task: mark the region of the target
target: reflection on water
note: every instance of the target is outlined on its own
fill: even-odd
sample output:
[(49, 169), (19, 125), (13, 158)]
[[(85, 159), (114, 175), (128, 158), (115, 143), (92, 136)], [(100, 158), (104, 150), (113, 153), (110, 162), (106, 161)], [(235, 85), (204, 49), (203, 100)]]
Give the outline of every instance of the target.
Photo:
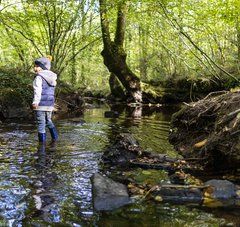
[[(215, 217), (207, 211), (201, 211), (190, 207), (161, 204), (135, 204), (107, 213), (94, 213), (91, 202), (91, 191), (90, 176), (98, 170), (99, 160), (105, 147), (109, 145), (119, 132), (130, 132), (137, 138), (144, 149), (161, 153), (165, 153), (171, 156), (177, 156), (167, 139), (171, 114), (175, 111), (176, 107), (140, 108), (127, 107), (127, 112), (123, 107), (119, 118), (104, 118), (104, 111), (108, 110), (107, 106), (102, 108), (87, 110), (83, 118), (73, 118), (58, 120), (57, 124), (60, 134), (60, 140), (56, 146), (38, 146), (35, 125), (27, 123), (0, 124), (0, 226), (45, 226), (56, 223), (66, 226), (180, 226), (184, 225), (207, 226), (217, 226), (227, 221)], [(119, 111), (119, 107), (112, 107)]]

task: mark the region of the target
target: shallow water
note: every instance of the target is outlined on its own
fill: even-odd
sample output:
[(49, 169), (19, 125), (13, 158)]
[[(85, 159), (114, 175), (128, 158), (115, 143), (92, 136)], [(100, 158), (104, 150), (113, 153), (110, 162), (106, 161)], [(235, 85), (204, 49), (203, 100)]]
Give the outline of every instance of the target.
[(57, 127), (60, 133), (60, 139), (56, 147), (48, 145), (44, 147), (37, 147), (36, 126), (30, 123), (5, 123), (0, 125), (0, 226), (129, 226), (213, 226), (228, 225), (233, 226), (240, 222), (237, 218), (239, 212), (235, 210), (224, 211), (220, 210), (205, 210), (190, 206), (147, 203), (138, 203), (126, 206), (111, 212), (97, 213), (93, 211), (90, 179), (91, 175), (99, 170), (99, 161), (103, 151), (120, 132), (131, 132), (138, 140), (141, 146), (146, 150), (167, 154), (172, 157), (177, 155), (167, 139), (171, 114), (176, 111), (177, 107), (160, 107), (156, 109), (137, 111), (138, 118), (131, 117), (137, 113), (130, 109), (126, 110), (122, 108), (120, 117), (115, 119), (104, 118), (104, 112), (109, 109), (106, 105), (86, 111), (83, 117), (62, 119), (57, 121)]

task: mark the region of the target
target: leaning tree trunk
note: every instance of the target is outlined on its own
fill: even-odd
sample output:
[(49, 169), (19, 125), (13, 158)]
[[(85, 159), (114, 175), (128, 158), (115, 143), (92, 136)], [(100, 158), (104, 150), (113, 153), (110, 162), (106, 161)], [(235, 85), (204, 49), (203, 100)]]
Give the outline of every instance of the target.
[(109, 79), (109, 83), (112, 97), (116, 100), (117, 99), (124, 100), (125, 98), (125, 94), (124, 89), (121, 83), (118, 79), (116, 75), (113, 73), (111, 73)]
[(119, 79), (126, 90), (129, 98), (128, 101), (133, 102), (142, 102), (142, 95), (140, 83), (140, 79), (134, 74), (128, 66), (126, 62), (126, 54), (123, 48), (124, 39), (125, 35), (126, 17), (125, 18), (127, 6), (125, 2), (121, 2), (118, 6), (118, 12), (116, 32), (114, 41), (112, 41), (110, 37), (109, 26), (109, 22), (107, 17), (106, 0), (99, 0), (100, 4), (100, 9), (101, 23), (102, 33), (104, 48), (101, 54), (104, 59), (104, 63), (107, 67), (110, 72), (116, 75), (118, 79)]

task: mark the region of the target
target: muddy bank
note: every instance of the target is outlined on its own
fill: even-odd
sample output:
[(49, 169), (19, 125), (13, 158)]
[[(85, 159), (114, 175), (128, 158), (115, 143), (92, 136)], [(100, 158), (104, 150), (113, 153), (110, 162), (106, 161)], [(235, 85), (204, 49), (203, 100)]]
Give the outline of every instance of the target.
[(187, 104), (178, 112), (173, 115), (171, 124), (172, 128), (169, 140), (174, 146), (177, 151), (185, 158), (196, 159), (196, 162), (206, 168), (209, 168), (213, 170), (235, 170), (239, 169), (240, 159), (240, 92), (219, 92), (215, 93), (210, 93), (206, 98), (194, 103)]

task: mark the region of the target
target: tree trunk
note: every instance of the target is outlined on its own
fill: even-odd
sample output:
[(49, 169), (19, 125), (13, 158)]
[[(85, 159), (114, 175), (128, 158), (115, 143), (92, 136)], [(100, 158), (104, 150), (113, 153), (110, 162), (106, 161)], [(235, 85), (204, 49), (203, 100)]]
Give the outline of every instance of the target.
[(238, 18), (237, 21), (236, 29), (237, 31), (237, 67), (239, 73), (240, 71), (240, 18)]
[(118, 8), (118, 12), (116, 32), (114, 41), (112, 41), (110, 37), (109, 26), (109, 22), (107, 17), (106, 0), (99, 0), (100, 4), (100, 9), (101, 23), (102, 33), (104, 48), (101, 54), (104, 59), (104, 63), (107, 67), (110, 72), (116, 75), (123, 85), (127, 92), (129, 97), (128, 102), (142, 102), (142, 94), (141, 89), (140, 80), (131, 70), (128, 66), (126, 62), (126, 54), (123, 48), (124, 39), (125, 33), (126, 20), (125, 16), (127, 8), (125, 2), (119, 3)]
[(148, 63), (147, 56), (147, 46), (148, 44), (146, 31), (143, 29), (142, 28), (140, 24), (139, 29), (139, 61), (140, 77), (142, 80), (143, 81), (147, 81), (147, 61)]
[(125, 93), (122, 86), (120, 82), (114, 73), (111, 73), (109, 80), (109, 82), (111, 93), (114, 99), (118, 98), (122, 100), (126, 99), (125, 98)]
[(73, 58), (71, 62), (71, 80), (72, 86), (76, 85), (77, 81), (77, 77), (76, 62), (76, 55), (75, 57), (76, 47), (75, 40), (76, 38), (74, 34), (74, 42), (70, 45), (72, 45), (72, 54)]

